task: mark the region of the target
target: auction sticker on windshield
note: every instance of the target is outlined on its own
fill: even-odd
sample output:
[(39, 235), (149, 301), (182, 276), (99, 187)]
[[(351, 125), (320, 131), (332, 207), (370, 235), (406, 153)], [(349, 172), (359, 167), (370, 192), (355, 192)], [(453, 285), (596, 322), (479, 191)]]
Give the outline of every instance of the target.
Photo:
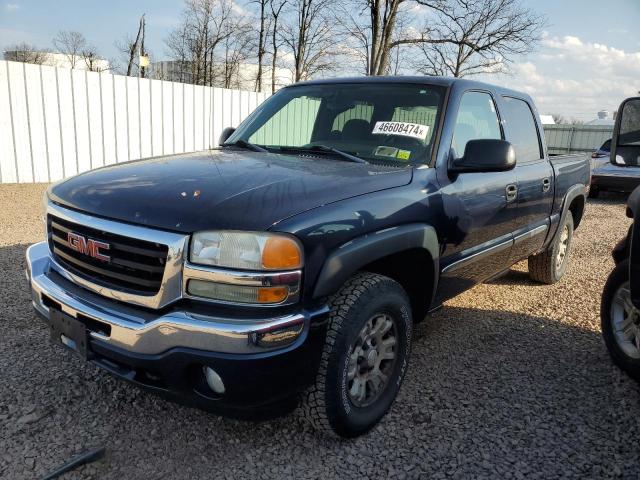
[(372, 134), (394, 135), (411, 137), (416, 139), (425, 140), (429, 130), (428, 126), (413, 123), (388, 121), (380, 121), (375, 123)]

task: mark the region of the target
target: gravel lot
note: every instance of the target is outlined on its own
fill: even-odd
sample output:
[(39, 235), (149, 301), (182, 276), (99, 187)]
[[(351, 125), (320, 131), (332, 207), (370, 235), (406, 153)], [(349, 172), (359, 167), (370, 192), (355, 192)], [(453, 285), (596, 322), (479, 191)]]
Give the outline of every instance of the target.
[(622, 198), (610, 196), (588, 204), (586, 216), (574, 239), (574, 248), (567, 276), (553, 287), (531, 284), (526, 275), (526, 263), (517, 265), (508, 275), (492, 283), (479, 286), (452, 301), (416, 328), (412, 359), (402, 391), (390, 414), (367, 436), (350, 441), (332, 440), (314, 435), (295, 414), (269, 422), (253, 423), (225, 419), (170, 403), (117, 380), (49, 342), (47, 329), (32, 313), (23, 272), (26, 245), (42, 239), (41, 198), (45, 185), (0, 186), (0, 314), (3, 330), (0, 340), (0, 478), (38, 478), (90, 445), (107, 447), (104, 459), (76, 470), (63, 478), (164, 478), (321, 477), (468, 478), (639, 477), (640, 388), (610, 363), (599, 330), (599, 306), (601, 289), (612, 265), (609, 251), (627, 229)]

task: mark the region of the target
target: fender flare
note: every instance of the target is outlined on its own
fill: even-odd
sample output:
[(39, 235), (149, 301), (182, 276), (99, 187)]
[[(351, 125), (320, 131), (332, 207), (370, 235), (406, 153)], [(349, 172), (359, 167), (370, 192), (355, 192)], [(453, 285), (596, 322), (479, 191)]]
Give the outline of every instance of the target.
[(434, 280), (433, 289), (435, 293), (439, 271), (439, 243), (436, 231), (432, 226), (425, 224), (407, 224), (366, 234), (356, 238), (340, 246), (330, 253), (324, 263), (314, 287), (313, 298), (328, 296), (338, 291), (348, 278), (365, 265), (389, 255), (411, 249), (420, 248), (427, 250), (434, 262)]
[(564, 198), (560, 218), (555, 231), (548, 245), (553, 244), (560, 233), (560, 225), (563, 225), (566, 218), (566, 216), (569, 211), (569, 207), (573, 201), (578, 197), (582, 196), (586, 207), (586, 201), (585, 186), (582, 184), (578, 184), (569, 188)]

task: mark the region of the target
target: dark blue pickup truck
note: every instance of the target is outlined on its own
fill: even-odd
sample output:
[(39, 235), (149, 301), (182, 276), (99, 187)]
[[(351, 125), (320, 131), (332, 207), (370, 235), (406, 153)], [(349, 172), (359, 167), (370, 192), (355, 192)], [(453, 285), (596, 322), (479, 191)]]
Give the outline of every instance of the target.
[(117, 376), (178, 401), (228, 414), (253, 414), (296, 401), (316, 428), (343, 436), (356, 436), (373, 427), (392, 405), (409, 363), (413, 324), (453, 296), (508, 270), (514, 263), (527, 258), (532, 280), (550, 284), (559, 280), (567, 268), (573, 231), (582, 219), (590, 174), (586, 156), (548, 157), (539, 117), (529, 95), (472, 81), (432, 77), (383, 77), (313, 81), (284, 88), (257, 108), (236, 130), (225, 129), (218, 149), (131, 162), (87, 172), (52, 186), (45, 195), (47, 239), (27, 249), (28, 269), (34, 308), (49, 324), (52, 338)]

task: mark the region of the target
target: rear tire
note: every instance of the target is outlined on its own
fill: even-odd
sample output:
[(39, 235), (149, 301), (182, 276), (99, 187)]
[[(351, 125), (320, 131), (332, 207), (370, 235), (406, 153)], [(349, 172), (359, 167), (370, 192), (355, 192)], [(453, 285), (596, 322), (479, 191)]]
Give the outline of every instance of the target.
[(598, 198), (600, 193), (600, 189), (599, 188), (595, 186), (591, 186), (589, 190), (588, 198)]
[(608, 278), (603, 291), (601, 303), (601, 325), (604, 341), (611, 358), (614, 363), (636, 381), (640, 381), (640, 312), (632, 306), (628, 295), (629, 277), (629, 261), (625, 260), (617, 265), (611, 273)]
[(548, 246), (546, 250), (528, 258), (528, 269), (530, 278), (536, 281), (547, 284), (553, 284), (559, 281), (566, 271), (568, 264), (571, 250), (574, 227), (572, 212), (567, 212), (565, 220), (552, 244)]
[(412, 325), (410, 303), (406, 293), (398, 283), (388, 277), (362, 271), (347, 281), (340, 291), (330, 299), (330, 310), (326, 340), (315, 384), (304, 393), (301, 406), (303, 414), (316, 430), (343, 437), (353, 437), (363, 434), (375, 426), (390, 408), (400, 388), (409, 360)]

